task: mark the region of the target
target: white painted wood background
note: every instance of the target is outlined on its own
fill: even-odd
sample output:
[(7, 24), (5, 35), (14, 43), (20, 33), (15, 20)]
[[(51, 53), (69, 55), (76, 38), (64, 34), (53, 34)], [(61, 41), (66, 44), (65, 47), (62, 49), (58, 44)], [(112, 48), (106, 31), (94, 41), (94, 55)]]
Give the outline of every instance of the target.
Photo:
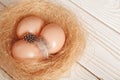
[[(77, 15), (79, 21), (80, 20), (83, 24), (85, 29), (88, 33), (88, 36), (86, 48), (84, 54), (76, 63), (68, 73), (59, 80), (120, 80), (120, 0), (51, 0), (51, 1), (59, 3), (65, 7), (72, 11)], [(12, 4), (12, 3), (20, 0), (0, 0), (0, 9), (4, 9), (4, 6), (7, 6), (8, 4)], [(1, 74), (0, 75), (0, 80), (8, 80), (8, 78), (5, 78), (2, 70), (0, 70)]]

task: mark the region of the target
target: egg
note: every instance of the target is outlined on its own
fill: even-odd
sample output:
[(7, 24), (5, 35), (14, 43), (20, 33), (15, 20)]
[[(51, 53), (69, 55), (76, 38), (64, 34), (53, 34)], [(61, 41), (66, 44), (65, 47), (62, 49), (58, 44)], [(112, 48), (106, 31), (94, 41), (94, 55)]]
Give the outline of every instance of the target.
[(38, 35), (39, 34), (41, 29), (44, 24), (44, 21), (38, 17), (34, 16), (29, 16), (24, 18), (18, 23), (16, 32), (19, 39), (20, 37), (20, 39), (23, 38), (24, 34), (29, 33), (33, 33), (31, 34)]
[(40, 34), (41, 37), (46, 41), (48, 48), (50, 54), (53, 54), (59, 51), (59, 49), (60, 51), (63, 46), (65, 42), (65, 34), (63, 29), (58, 25), (54, 23), (52, 23), (47, 25), (42, 29), (42, 30)]
[(32, 43), (29, 43), (23, 40), (18, 40), (20, 41), (15, 42), (12, 47), (12, 57), (17, 60), (21, 62), (21, 61), (27, 63), (36, 63), (38, 61), (43, 59), (44, 57), (42, 53), (36, 45)]

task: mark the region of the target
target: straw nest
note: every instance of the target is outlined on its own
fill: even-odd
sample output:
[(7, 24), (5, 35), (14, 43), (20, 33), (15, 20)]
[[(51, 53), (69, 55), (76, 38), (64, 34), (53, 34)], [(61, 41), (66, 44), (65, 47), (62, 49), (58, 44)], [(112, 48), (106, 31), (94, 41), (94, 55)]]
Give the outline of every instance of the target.
[[(57, 4), (51, 3), (49, 1), (41, 0), (30, 0), (26, 1), (26, 0), (22, 2), (17, 4), (14, 4), (1, 11), (0, 12), (0, 67), (6, 71), (10, 76), (16, 80), (58, 80), (58, 79), (62, 73), (63, 73), (72, 66), (72, 65), (81, 54), (83, 51), (85, 44), (84, 32), (82, 28), (81, 27), (82, 25), (80, 24), (72, 13), (66, 9), (62, 7)], [(31, 65), (19, 63), (11, 57), (11, 47), (14, 42), (18, 40), (18, 39), (16, 36), (16, 27), (19, 21), (23, 18), (31, 15), (33, 15), (42, 18), (45, 22), (47, 24), (53, 22), (61, 26), (65, 32), (66, 38), (65, 44), (64, 45), (62, 49), (57, 53), (53, 55), (50, 55), (48, 59), (42, 61), (38, 64)]]

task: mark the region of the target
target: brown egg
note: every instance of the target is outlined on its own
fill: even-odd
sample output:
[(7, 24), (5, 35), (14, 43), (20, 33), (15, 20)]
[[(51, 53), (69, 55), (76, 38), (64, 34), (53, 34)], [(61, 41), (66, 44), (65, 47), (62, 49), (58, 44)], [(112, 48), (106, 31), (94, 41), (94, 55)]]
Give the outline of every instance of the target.
[(23, 35), (27, 33), (31, 33), (35, 35), (38, 35), (39, 34), (41, 29), (44, 24), (44, 21), (38, 17), (34, 16), (28, 16), (30, 17), (26, 17), (21, 20), (18, 24), (17, 29), (17, 33), (16, 31), (18, 38), (23, 38)]
[(38, 46), (34, 45), (36, 44), (30, 43), (29, 43), (23, 40), (20, 40), (15, 43), (14, 44), (12, 47), (12, 54), (13, 58), (14, 58), (19, 61), (23, 61), (28, 63), (32, 63), (30, 62), (34, 63), (35, 61), (35, 63), (40, 60), (44, 58), (42, 53), (39, 49)]
[(46, 25), (41, 32), (41, 34), (40, 34), (45, 40), (47, 44), (49, 51), (49, 53), (52, 53), (50, 54), (58, 52), (60, 49), (61, 51), (61, 49), (63, 46), (65, 42), (65, 34), (63, 30), (59, 25), (52, 23), (47, 25)]

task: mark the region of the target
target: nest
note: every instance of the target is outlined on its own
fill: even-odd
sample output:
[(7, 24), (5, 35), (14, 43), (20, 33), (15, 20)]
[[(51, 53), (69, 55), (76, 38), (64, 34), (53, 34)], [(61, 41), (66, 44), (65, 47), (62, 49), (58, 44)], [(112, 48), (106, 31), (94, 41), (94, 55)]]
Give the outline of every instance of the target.
[[(0, 12), (0, 67), (6, 71), (13, 79), (18, 80), (58, 80), (61, 74), (71, 67), (78, 57), (79, 56), (81, 55), (85, 46), (85, 40), (83, 31), (82, 26), (71, 12), (66, 9), (62, 7), (57, 4), (51, 3), (49, 1), (41, 0), (27, 0), (29, 1), (24, 1), (18, 4), (14, 4), (5, 9)], [(63, 47), (60, 51), (53, 55), (50, 55), (48, 59), (42, 61), (38, 64), (32, 65), (28, 65), (21, 63), (19, 63), (11, 57), (11, 47), (16, 40), (17, 42), (18, 38), (16, 36), (16, 27), (20, 20), (25, 17), (30, 15), (39, 17), (45, 21), (45, 24), (54, 23), (55, 23), (61, 26), (65, 32), (66, 38), (66, 39), (65, 43)]]

